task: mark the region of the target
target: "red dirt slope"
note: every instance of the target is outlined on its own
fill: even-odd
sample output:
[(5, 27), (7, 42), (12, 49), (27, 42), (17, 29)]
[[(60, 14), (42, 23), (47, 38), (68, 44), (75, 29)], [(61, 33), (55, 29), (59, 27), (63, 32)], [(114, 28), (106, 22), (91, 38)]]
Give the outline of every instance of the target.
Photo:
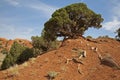
[(19, 39), (19, 38), (12, 40), (8, 40), (4, 38), (0, 38), (0, 44), (1, 48), (0, 46), (0, 52), (3, 48), (7, 48), (5, 49), (10, 50), (11, 47), (14, 42), (15, 41), (16, 41), (21, 44), (30, 48), (32, 47), (32, 46), (31, 42), (25, 39)]
[[(14, 76), (9, 76), (7, 72), (8, 71), (0, 71), (0, 80), (6, 80), (4, 79), (11, 80), (49, 80), (47, 76), (49, 71), (54, 71), (58, 72), (58, 74), (55, 78), (54, 80), (120, 80), (120, 70), (116, 70), (108, 66), (102, 65), (101, 66), (100, 61), (97, 54), (96, 53), (92, 48), (96, 47), (98, 48), (97, 52), (98, 52), (102, 55), (109, 53), (118, 64), (120, 65), (120, 42), (119, 42), (115, 40), (106, 38), (97, 39), (90, 41), (92, 40), (88, 40), (81, 38), (80, 39), (76, 39), (72, 40), (73, 39), (66, 40), (63, 44), (63, 46), (56, 50), (52, 51), (49, 52), (37, 57), (35, 60), (36, 61), (30, 61), (26, 62), (27, 64), (27, 66), (19, 65), (18, 68), (18, 74)], [(77, 55), (71, 50), (74, 48), (79, 48), (86, 51), (87, 53), (87, 57), (82, 59), (83, 64), (80, 64), (80, 69), (82, 73), (82, 74), (79, 73), (77, 69), (79, 63), (74, 63), (76, 62), (70, 61), (67, 65), (66, 63), (66, 59), (70, 59), (71, 58), (75, 55)]]

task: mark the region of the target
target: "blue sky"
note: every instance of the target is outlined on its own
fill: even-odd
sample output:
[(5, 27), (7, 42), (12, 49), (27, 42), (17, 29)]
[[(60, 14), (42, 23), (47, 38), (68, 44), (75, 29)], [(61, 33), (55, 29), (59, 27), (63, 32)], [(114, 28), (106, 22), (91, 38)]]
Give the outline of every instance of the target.
[(102, 36), (104, 35), (108, 35), (111, 37), (115, 37), (116, 34), (114, 33), (116, 29), (118, 29), (120, 26), (120, 0), (83, 0), (0, 0), (0, 37), (2, 37), (10, 39), (21, 38), (28, 39), (30, 40), (32, 35), (33, 36), (40, 35), (43, 28), (44, 27), (44, 23), (51, 17), (51, 15), (55, 10), (63, 7), (73, 3), (83, 2), (87, 4), (89, 8), (93, 10), (94, 12), (99, 13), (101, 14), (104, 19), (104, 22), (102, 23), (103, 27), (100, 29), (99, 30), (91, 28), (85, 32), (85, 36), (90, 35), (94, 37)]

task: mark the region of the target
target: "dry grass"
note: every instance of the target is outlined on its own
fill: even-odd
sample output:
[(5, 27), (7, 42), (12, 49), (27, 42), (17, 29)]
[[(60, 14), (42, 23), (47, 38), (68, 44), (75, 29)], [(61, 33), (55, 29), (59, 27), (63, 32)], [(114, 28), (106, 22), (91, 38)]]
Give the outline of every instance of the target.
[(7, 78), (13, 78), (19, 75), (19, 69), (17, 64), (11, 67), (5, 71), (2, 72), (5, 74), (6, 74), (5, 80), (7, 80)]
[(36, 59), (37, 58), (30, 58), (29, 61), (30, 63), (34, 63)]

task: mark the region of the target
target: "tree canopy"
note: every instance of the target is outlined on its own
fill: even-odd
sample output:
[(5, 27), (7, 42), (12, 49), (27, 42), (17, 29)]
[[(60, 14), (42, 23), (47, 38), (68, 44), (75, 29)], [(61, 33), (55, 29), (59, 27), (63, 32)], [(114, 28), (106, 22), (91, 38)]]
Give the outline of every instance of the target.
[(52, 16), (44, 25), (43, 33), (42, 34), (46, 40), (47, 39), (49, 41), (54, 41), (57, 37), (61, 37), (62, 36), (66, 38), (66, 37), (71, 38), (77, 38), (79, 36), (84, 34), (84, 31), (88, 29), (89, 27), (100, 28), (102, 27), (101, 22), (103, 22), (103, 17), (102, 19), (101, 14), (97, 14), (87, 7), (87, 5), (83, 3), (75, 3), (59, 9), (55, 11), (52, 15)]

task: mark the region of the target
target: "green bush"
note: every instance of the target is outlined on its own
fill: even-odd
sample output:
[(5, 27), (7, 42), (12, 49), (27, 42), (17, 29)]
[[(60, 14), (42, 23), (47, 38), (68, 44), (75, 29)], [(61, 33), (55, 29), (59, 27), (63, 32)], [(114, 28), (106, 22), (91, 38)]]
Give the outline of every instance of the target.
[(88, 39), (92, 39), (92, 36), (87, 36), (86, 38)]
[(33, 36), (32, 39), (32, 44), (36, 51), (39, 52), (37, 49), (39, 49), (41, 54), (41, 51), (43, 53), (49, 50), (52, 50), (58, 48), (59, 42), (57, 41), (51, 41), (49, 42), (45, 39), (43, 37)]
[(5, 69), (9, 68), (9, 67), (14, 65), (15, 63), (16, 65), (16, 60), (17, 62), (18, 58), (26, 48), (25, 46), (21, 45), (16, 42), (15, 41), (10, 50), (10, 53), (6, 55), (6, 57), (3, 62), (1, 68), (1, 69)]
[(43, 52), (45, 52), (47, 50), (45, 45), (47, 44), (40, 38), (36, 37), (35, 37), (33, 45), (33, 49), (32, 47), (31, 49), (26, 47), (22, 45), (17, 43), (18, 42), (14, 42), (14, 43), (11, 48), (9, 54), (7, 54), (5, 59), (4, 60), (2, 64), (1, 69), (6, 69), (10, 67), (11, 66), (15, 65), (16, 64), (20, 64), (28, 60), (30, 59), (28, 58), (36, 57), (41, 54), (43, 54)]
[(36, 36), (32, 36), (31, 40), (32, 38), (32, 43), (33, 47), (43, 51), (43, 52), (48, 50), (48, 46), (47, 42), (43, 39), (43, 37)]
[(8, 54), (10, 55), (7, 55), (3, 62), (1, 66), (2, 71), (3, 70), (8, 68), (14, 64), (13, 61), (12, 55)]
[(17, 64), (20, 64), (28, 60), (30, 59), (28, 58), (37, 57), (39, 55), (43, 54), (42, 50), (41, 50), (37, 48), (26, 48), (18, 58), (17, 60)]
[(45, 52), (41, 52), (43, 51), (37, 48), (32, 48), (33, 57), (37, 57), (39, 55), (43, 54)]
[(97, 38), (111, 38), (107, 35), (103, 35), (105, 36), (100, 36)]
[(30, 59), (28, 58), (32, 58), (34, 55), (33, 54), (33, 50), (29, 48), (26, 48), (19, 56), (16, 62), (18, 64), (20, 64)]

